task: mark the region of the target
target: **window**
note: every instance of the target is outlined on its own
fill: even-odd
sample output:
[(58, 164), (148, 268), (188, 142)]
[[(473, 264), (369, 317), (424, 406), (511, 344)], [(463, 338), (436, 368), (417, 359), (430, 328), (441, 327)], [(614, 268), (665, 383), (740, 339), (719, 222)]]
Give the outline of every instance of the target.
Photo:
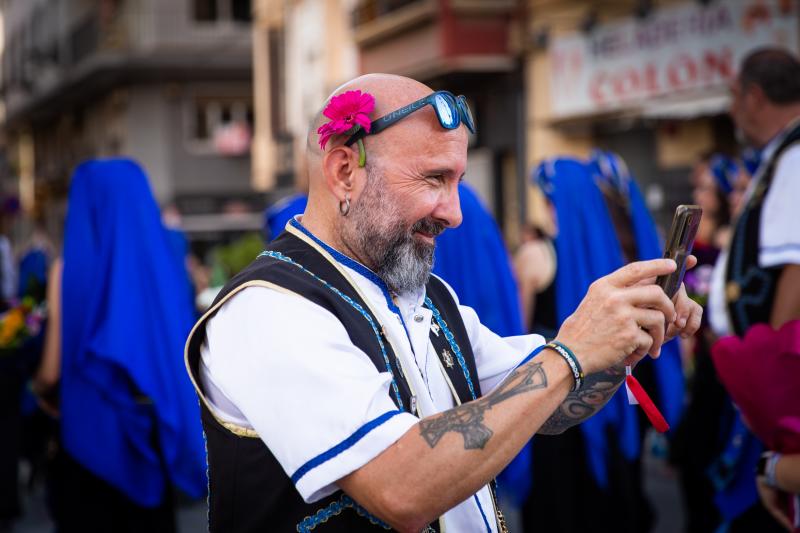
[(193, 5), (193, 16), (195, 21), (202, 22), (211, 22), (232, 21), (238, 23), (249, 23), (252, 19), (252, 4), (251, 0), (194, 0)]
[(237, 22), (251, 22), (252, 18), (251, 0), (231, 0), (231, 9), (232, 19)]
[(220, 141), (224, 144), (231, 139), (231, 131), (235, 131), (235, 135), (243, 135), (249, 139), (253, 131), (253, 109), (251, 101), (245, 97), (223, 97), (219, 98), (209, 97), (198, 97), (190, 102), (186, 115), (187, 121), (185, 139), (187, 148), (193, 153), (220, 153)]
[(218, 19), (217, 0), (194, 0), (194, 18), (196, 21), (205, 22), (215, 21)]

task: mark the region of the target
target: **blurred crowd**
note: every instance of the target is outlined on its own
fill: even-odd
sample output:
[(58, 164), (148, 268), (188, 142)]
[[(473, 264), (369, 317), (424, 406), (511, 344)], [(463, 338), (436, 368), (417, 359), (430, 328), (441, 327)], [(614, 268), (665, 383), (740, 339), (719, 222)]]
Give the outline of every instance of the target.
[[(686, 532), (798, 530), (800, 479), (800, 413), (796, 391), (800, 383), (800, 242), (798, 238), (800, 178), (800, 62), (785, 51), (769, 50), (749, 55), (732, 85), (732, 117), (744, 143), (738, 152), (713, 151), (700, 159), (687, 177), (694, 191), (686, 200), (704, 211), (693, 248), (699, 264), (685, 274), (686, 291), (706, 309), (703, 326), (696, 336), (669, 342), (659, 359), (642, 362), (634, 371), (673, 428), (664, 435), (655, 435), (646, 419), (622, 391), (589, 421), (560, 435), (536, 437), (499, 478), (503, 505), (517, 509), (523, 531), (652, 531), (658, 519), (645, 493), (643, 458), (652, 454), (677, 472), (683, 497)], [(143, 160), (89, 160), (76, 168), (71, 181), (62, 250), (55, 250), (40, 230), (24, 245), (0, 236), (0, 413), (4, 430), (0, 445), (0, 531), (11, 531), (22, 512), (21, 493), (44, 485), (48, 510), (57, 531), (175, 531), (175, 501), (204, 498), (206, 490), (205, 453), (197, 400), (183, 363), (183, 344), (193, 325), (226, 280), (256, 256), (306, 204), (302, 190), (265, 210), (263, 235), (250, 235), (216, 252), (217, 262), (195, 256), (172, 207), (161, 212), (150, 190)], [(534, 222), (523, 229), (523, 242), (511, 255), (491, 214), (468, 184), (460, 185), (463, 225), (438, 237), (434, 272), (449, 282), (463, 303), (476, 309), (484, 324), (502, 336), (535, 332), (551, 339), (593, 281), (630, 262), (663, 255), (663, 229), (657, 229), (635, 179), (620, 156), (597, 148), (588, 158), (558, 157), (542, 161), (531, 173), (531, 185), (543, 192)], [(5, 204), (1, 229), (7, 231), (17, 208)]]

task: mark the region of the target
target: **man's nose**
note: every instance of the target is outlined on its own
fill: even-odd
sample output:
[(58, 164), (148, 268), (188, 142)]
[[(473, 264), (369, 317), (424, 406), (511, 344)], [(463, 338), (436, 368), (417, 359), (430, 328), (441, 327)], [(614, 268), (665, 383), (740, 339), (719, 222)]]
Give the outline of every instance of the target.
[(442, 191), (442, 195), (433, 216), (448, 228), (454, 228), (460, 225), (463, 219), (462, 213), (460, 207), (460, 202), (458, 184), (457, 183), (446, 188), (446, 190)]

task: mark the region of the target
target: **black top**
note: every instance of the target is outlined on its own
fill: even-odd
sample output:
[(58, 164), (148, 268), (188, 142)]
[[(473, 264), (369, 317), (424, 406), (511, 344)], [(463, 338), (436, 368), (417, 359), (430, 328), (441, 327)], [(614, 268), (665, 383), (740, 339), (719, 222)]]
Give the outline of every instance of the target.
[(782, 270), (782, 266), (763, 268), (759, 266), (760, 230), (764, 200), (773, 180), (776, 164), (785, 150), (800, 141), (800, 124), (787, 134), (768, 162), (760, 181), (737, 221), (731, 243), (726, 275), (726, 284), (725, 288), (729, 314), (734, 332), (741, 337), (756, 323), (769, 323), (778, 279)]

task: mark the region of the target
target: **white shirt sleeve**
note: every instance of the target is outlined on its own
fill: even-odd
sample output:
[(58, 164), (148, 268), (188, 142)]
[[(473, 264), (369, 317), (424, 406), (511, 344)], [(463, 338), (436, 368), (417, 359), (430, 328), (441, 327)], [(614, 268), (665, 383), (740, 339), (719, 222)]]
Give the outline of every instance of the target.
[(211, 380), (215, 389), (225, 395), (259, 435), (287, 473), (306, 502), (316, 501), (334, 492), (339, 479), (363, 466), (396, 441), (419, 420), (413, 415), (400, 411), (389, 396), (391, 379), (389, 372), (379, 372), (365, 353), (354, 346), (341, 322), (330, 312), (300, 296), (263, 287), (249, 287), (230, 299), (207, 324), (207, 344), (203, 352), (203, 363), (207, 367), (206, 380)]
[[(544, 344), (545, 340), (542, 336), (534, 334), (508, 337), (501, 337), (482, 324), (474, 308), (459, 304), (459, 308), (472, 348), (479, 377), (481, 390), (484, 395), (493, 390), (503, 379), (510, 372), (515, 368), (540, 346)], [(458, 304), (458, 298), (454, 291), (443, 279), (443, 281)]]
[(800, 145), (789, 148), (781, 155), (775, 168), (773, 180), (764, 202), (761, 214), (759, 264), (762, 268), (766, 268), (790, 264), (800, 264), (800, 209), (798, 205), (800, 201)]

